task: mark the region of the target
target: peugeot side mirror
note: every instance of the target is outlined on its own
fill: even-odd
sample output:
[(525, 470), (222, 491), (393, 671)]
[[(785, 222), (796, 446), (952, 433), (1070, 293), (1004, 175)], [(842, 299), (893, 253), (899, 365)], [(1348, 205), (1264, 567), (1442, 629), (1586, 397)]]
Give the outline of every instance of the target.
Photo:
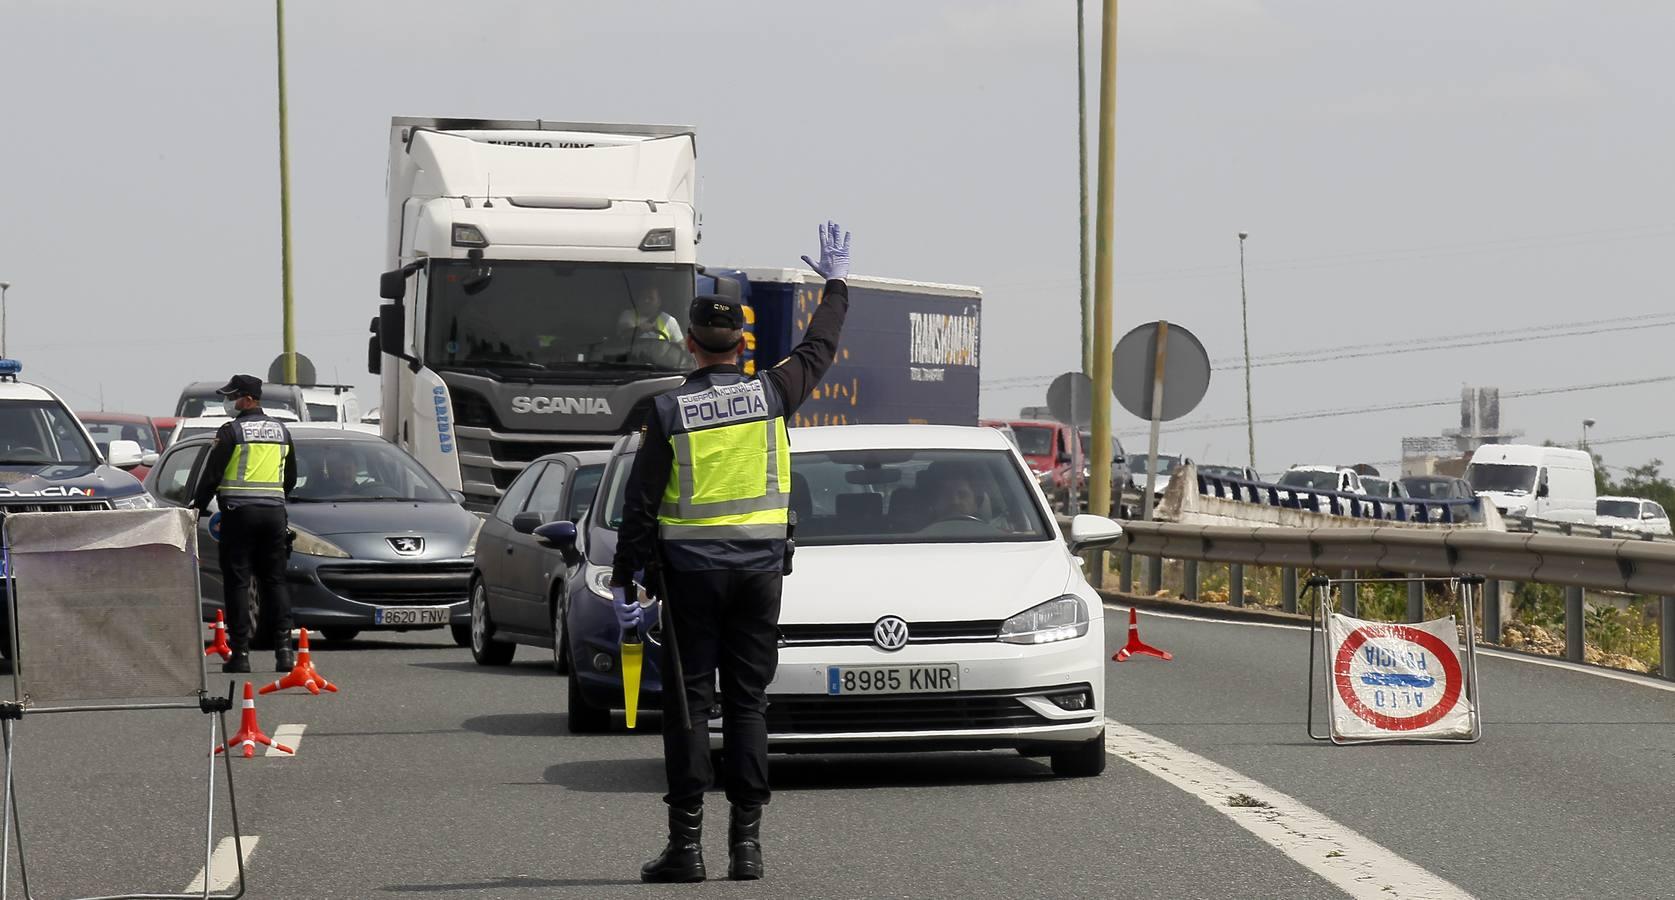
[(1115, 521), (1104, 516), (1081, 514), (1074, 517), (1071, 523), (1067, 543), (1072, 554), (1079, 554), (1085, 551), (1105, 548), (1119, 541), (1123, 533), (1121, 525)]
[(455, 503), (461, 505), (465, 504), (466, 496), (462, 491), (450, 489), (448, 493)]
[(127, 470), (132, 469), (142, 464), (144, 459), (144, 451), (139, 443), (131, 440), (114, 440), (110, 442), (107, 454), (108, 464), (113, 467)]
[(577, 535), (577, 528), (574, 522), (565, 520), (552, 522), (541, 525), (534, 529), (533, 533), (539, 542), (546, 546), (561, 550), (574, 549)]
[(511, 523), (515, 531), (522, 534), (532, 534), (545, 524), (545, 519), (539, 512), (527, 511), (515, 515)]

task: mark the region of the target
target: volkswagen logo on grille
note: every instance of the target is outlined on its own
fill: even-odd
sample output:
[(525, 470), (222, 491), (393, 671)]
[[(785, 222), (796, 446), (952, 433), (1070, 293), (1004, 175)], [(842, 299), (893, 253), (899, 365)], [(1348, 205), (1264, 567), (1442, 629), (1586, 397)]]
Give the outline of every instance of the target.
[(424, 548), (424, 538), (415, 536), (399, 536), (386, 538), (396, 554), (404, 556), (413, 556), (422, 553)]
[(901, 618), (894, 616), (886, 616), (876, 622), (873, 631), (873, 638), (876, 645), (881, 649), (888, 651), (899, 650), (907, 644), (909, 639), (909, 633), (907, 623)]

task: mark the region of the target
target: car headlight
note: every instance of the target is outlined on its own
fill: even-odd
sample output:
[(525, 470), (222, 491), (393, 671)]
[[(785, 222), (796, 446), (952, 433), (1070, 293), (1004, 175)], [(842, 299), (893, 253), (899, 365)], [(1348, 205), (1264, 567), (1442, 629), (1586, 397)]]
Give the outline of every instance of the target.
[(334, 544), (320, 537), (295, 526), (290, 527), (295, 536), (290, 549), (295, 553), (312, 556), (332, 558), (349, 558), (350, 554)]
[(475, 555), (478, 541), (484, 520), (479, 517), (474, 517), (476, 521), (461, 557), (471, 557)]
[(136, 509), (148, 509), (157, 507), (157, 501), (148, 493), (144, 492), (130, 496), (114, 499), (112, 503), (112, 508), (129, 510)]
[(597, 596), (606, 599), (612, 599), (612, 594), (610, 582), (613, 573), (610, 567), (588, 565), (585, 579), (589, 589)]
[(1077, 638), (1088, 633), (1090, 622), (1086, 602), (1076, 595), (1064, 595), (1013, 616), (1002, 623), (998, 637), (999, 641), (1020, 644), (1041, 644)]

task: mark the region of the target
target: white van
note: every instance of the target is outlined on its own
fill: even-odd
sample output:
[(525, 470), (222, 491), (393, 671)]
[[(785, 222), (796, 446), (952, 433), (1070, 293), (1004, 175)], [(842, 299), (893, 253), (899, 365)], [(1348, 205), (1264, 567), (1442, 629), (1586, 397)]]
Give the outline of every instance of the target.
[(1592, 456), (1582, 450), (1515, 444), (1487, 444), (1475, 451), (1465, 475), (1477, 496), (1494, 504), (1503, 516), (1521, 517), (1591, 525), (1596, 522), (1596, 485)]

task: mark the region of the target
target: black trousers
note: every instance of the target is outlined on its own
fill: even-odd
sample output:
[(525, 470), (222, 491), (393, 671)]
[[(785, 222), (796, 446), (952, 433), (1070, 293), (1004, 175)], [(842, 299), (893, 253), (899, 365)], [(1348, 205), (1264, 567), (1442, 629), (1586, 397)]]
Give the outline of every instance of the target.
[[(292, 628), (291, 610), (285, 576), (288, 552), (287, 543), (288, 520), (285, 507), (277, 505), (245, 505), (221, 512), (219, 552), (230, 646), (236, 652), (247, 652), (258, 628), (262, 645), (285, 646)], [(248, 590), (253, 577), (257, 587), (260, 609), (257, 623), (252, 627), (248, 605)]]
[[(715, 704), (716, 673), (720, 675), (726, 795), (734, 805), (765, 805), (769, 799), (766, 728), (766, 688), (775, 675), (782, 577), (780, 573), (737, 571), (665, 572), (669, 597), (664, 599), (663, 615), (672, 617), (684, 671), (686, 695), (692, 720), (690, 730), (681, 728), (674, 686), (665, 680), (663, 692), (665, 764), (669, 791), (664, 801), (680, 809), (698, 806), (715, 779), (709, 752), (709, 712)], [(666, 678), (673, 671), (666, 644), (661, 669)]]

